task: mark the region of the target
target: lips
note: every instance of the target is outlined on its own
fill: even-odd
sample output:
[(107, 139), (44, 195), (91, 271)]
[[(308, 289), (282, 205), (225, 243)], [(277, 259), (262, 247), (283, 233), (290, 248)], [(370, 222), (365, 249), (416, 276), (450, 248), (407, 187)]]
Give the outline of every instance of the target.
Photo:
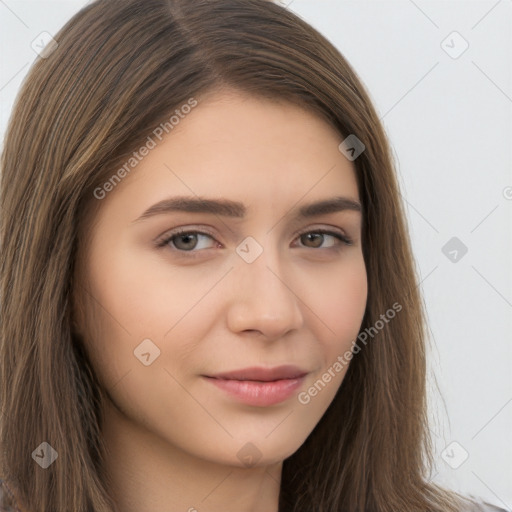
[(285, 365), (277, 367), (271, 368), (254, 367), (213, 375), (209, 377), (220, 379), (244, 381), (246, 380), (266, 382), (288, 379), (295, 379), (305, 376), (308, 372), (292, 365)]
[(286, 365), (273, 368), (263, 368), (255, 367), (203, 377), (209, 382), (226, 394), (231, 398), (249, 405), (263, 407), (277, 404), (283, 402), (292, 396), (295, 391), (302, 385), (308, 372), (292, 365)]

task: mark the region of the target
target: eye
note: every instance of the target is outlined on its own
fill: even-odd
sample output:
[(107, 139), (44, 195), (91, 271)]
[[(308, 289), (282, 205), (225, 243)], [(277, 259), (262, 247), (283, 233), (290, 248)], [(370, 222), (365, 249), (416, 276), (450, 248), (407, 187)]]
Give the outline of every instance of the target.
[(209, 233), (195, 230), (190, 230), (180, 229), (171, 233), (161, 240), (157, 242), (158, 247), (163, 247), (172, 244), (174, 249), (185, 252), (191, 252), (197, 249), (205, 249), (210, 248), (197, 243), (202, 237), (214, 240), (213, 236)]
[[(323, 248), (330, 249), (343, 244), (349, 246), (353, 244), (352, 240), (343, 234), (335, 231), (324, 229), (316, 229), (316, 230), (305, 232), (299, 235), (299, 239), (307, 248)], [(327, 238), (328, 242), (330, 237), (330, 242), (327, 246), (321, 247)], [(310, 243), (313, 245), (308, 245)]]

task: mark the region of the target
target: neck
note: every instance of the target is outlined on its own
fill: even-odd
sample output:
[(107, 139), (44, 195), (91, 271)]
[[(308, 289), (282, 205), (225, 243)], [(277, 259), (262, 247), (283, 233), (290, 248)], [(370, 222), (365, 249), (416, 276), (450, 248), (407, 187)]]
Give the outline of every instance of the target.
[(205, 510), (221, 510), (225, 512), (277, 512), (279, 496), (282, 462), (265, 466), (243, 467), (204, 460), (185, 452), (157, 434), (148, 430), (142, 425), (131, 420), (110, 403), (104, 418), (103, 434), (108, 451), (106, 455), (106, 471), (109, 476), (112, 493), (120, 512), (137, 512), (141, 510), (151, 510), (155, 512), (201, 512)]

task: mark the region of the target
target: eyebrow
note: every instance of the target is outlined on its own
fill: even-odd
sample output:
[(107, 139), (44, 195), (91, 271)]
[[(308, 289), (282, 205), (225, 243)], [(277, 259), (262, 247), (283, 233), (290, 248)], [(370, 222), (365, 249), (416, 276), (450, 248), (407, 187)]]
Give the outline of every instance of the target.
[[(243, 203), (224, 199), (213, 199), (182, 196), (165, 199), (151, 206), (133, 222), (138, 222), (155, 216), (174, 212), (203, 213), (236, 218), (244, 218), (247, 212), (247, 208)], [(299, 218), (308, 218), (321, 215), (343, 211), (354, 211), (362, 214), (362, 206), (358, 201), (345, 197), (338, 196), (307, 204), (300, 207), (297, 213)]]

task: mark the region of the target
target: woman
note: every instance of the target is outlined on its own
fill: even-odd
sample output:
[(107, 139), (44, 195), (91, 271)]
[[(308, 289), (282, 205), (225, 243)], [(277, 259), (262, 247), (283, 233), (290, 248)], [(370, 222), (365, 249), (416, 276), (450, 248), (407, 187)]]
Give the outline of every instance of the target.
[(444, 489), (428, 480), (433, 454), (428, 433), (425, 388), (425, 324), (402, 206), (387, 140), (366, 91), (347, 62), (329, 42), (295, 15), (266, 0), (99, 0), (84, 7), (55, 37), (57, 43), (31, 69), (15, 105), (2, 156), (1, 370), (3, 414), (1, 436), (4, 509), (31, 511), (214, 511), (440, 511), (500, 510)]

